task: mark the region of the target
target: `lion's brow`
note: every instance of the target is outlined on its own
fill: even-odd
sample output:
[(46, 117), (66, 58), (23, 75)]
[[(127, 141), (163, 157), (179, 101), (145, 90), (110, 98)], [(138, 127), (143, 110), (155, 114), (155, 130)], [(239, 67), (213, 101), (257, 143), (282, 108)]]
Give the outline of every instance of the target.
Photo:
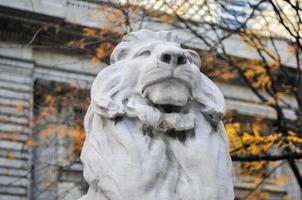
[(156, 43), (154, 42), (152, 43), (151, 43), (147, 45), (142, 45), (140, 49), (143, 49), (154, 50), (156, 45), (157, 45), (157, 41)]

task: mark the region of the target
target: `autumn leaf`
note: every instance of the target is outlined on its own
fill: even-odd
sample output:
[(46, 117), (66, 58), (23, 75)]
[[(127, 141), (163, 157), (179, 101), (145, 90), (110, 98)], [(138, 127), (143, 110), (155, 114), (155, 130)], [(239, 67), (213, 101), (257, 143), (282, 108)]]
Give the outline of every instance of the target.
[(96, 36), (97, 34), (96, 30), (95, 30), (91, 28), (84, 28), (83, 30), (83, 34), (87, 36)]
[(286, 195), (281, 199), (284, 200), (292, 200), (292, 198), (291, 198), (287, 195)]
[(266, 118), (260, 115), (256, 115), (255, 117), (255, 121), (259, 123), (260, 122), (261, 122)]
[(255, 72), (252, 70), (248, 70), (244, 73), (246, 77), (250, 80), (255, 76)]
[(237, 134), (240, 129), (240, 124), (238, 123), (228, 123), (225, 125), (226, 131), (227, 133), (230, 138), (233, 138), (236, 134), (237, 136)]
[(68, 128), (64, 127), (61, 127), (57, 129), (57, 134), (60, 139), (62, 139), (66, 137), (66, 135), (67, 137), (70, 131)]
[(113, 25), (122, 24), (123, 24), (123, 13), (119, 10), (111, 10), (111, 11), (107, 16), (106, 14), (107, 25), (108, 27), (112, 27)]
[(159, 16), (161, 17), (159, 18), (161, 22), (168, 24), (172, 24), (174, 22), (174, 18), (171, 16), (165, 15), (161, 15), (163, 16)]
[(80, 48), (83, 48), (81, 49), (85, 48), (86, 44), (85, 43), (85, 39), (81, 38), (83, 39), (80, 39), (79, 44)]
[(73, 41), (69, 41), (67, 44), (67, 46), (73, 46), (76, 42), (72, 40)]
[(256, 66), (252, 66), (251, 68), (254, 72), (256, 74), (261, 74), (265, 72), (265, 70), (263, 66), (259, 65), (254, 65)]
[(56, 133), (56, 132), (58, 128), (56, 125), (51, 124), (49, 125), (41, 132), (39, 136), (40, 136), (40, 138), (44, 139), (48, 138)]
[(229, 67), (229, 64), (227, 62), (223, 62), (219, 65), (223, 68), (225, 68)]
[(220, 72), (220, 78), (223, 80), (228, 81), (226, 80), (231, 80), (235, 78), (237, 74), (236, 71), (228, 71), (230, 72), (225, 72), (221, 74)]
[(36, 146), (36, 142), (32, 139), (28, 138), (30, 139), (28, 139), (25, 141), (25, 145), (32, 147)]
[(211, 54), (209, 54), (204, 60), (205, 64), (211, 64), (214, 60), (214, 56)]
[(296, 46), (289, 44), (288, 47), (288, 51), (291, 53), (296, 53), (297, 49)]
[(254, 85), (253, 86), (262, 90), (265, 90), (267, 88), (271, 88), (271, 84), (272, 84), (270, 77), (266, 74), (261, 74), (258, 78), (256, 82), (252, 84)]
[(54, 92), (62, 92), (63, 88), (59, 85), (56, 85), (54, 90), (56, 91)]
[(280, 67), (280, 63), (279, 62), (267, 61), (267, 64), (270, 69), (274, 70), (278, 70)]
[(273, 98), (277, 101), (278, 101), (284, 97), (285, 95), (285, 94), (281, 92), (277, 92), (276, 95), (275, 93)]
[(79, 127), (81, 126), (76, 126), (72, 133), (73, 142), (74, 146), (73, 155), (75, 157), (77, 157), (81, 151), (82, 147), (84, 143), (85, 138), (85, 134), (83, 128)]
[(271, 183), (277, 186), (282, 186), (284, 185), (289, 181), (290, 175), (285, 173), (285, 174), (282, 175), (278, 177), (271, 180), (273, 182)]
[(48, 180), (44, 180), (42, 183), (43, 186), (48, 187), (52, 186), (53, 185), (53, 181)]
[(221, 71), (216, 69), (215, 70), (209, 73), (208, 75), (211, 77), (220, 77), (221, 73)]
[(25, 106), (21, 104), (17, 104), (19, 105), (16, 105), (16, 111), (19, 112), (23, 112), (25, 108)]
[(97, 48), (96, 51), (96, 57), (100, 59), (102, 59), (106, 57), (106, 53), (104, 48)]
[(100, 64), (100, 59), (98, 57), (94, 56), (90, 59), (90, 62), (94, 65)]
[(104, 15), (105, 11), (106, 6), (105, 8), (105, 6), (100, 6), (99, 10), (98, 11), (99, 16), (100, 15)]
[(45, 99), (45, 104), (47, 104), (49, 106), (53, 105), (55, 102), (55, 97), (52, 95), (48, 94)]
[(14, 160), (15, 158), (11, 152), (9, 152), (6, 157), (8, 160)]

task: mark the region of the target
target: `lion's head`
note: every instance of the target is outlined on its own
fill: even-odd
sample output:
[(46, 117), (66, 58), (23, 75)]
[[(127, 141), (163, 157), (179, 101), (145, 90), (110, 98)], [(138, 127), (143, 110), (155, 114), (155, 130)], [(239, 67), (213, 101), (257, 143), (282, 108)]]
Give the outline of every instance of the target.
[(108, 199), (115, 200), (121, 199), (134, 200), (142, 199), (146, 200), (165, 199), (169, 200), (180, 199), (192, 200), (197, 199), (210, 199), (214, 200), (223, 199), (229, 200), (233, 198), (232, 180), (230, 175), (231, 161), (228, 152), (228, 144), (221, 120), (225, 110), (224, 98), (213, 82), (200, 72), (201, 60), (196, 52), (181, 47), (177, 38), (167, 31), (155, 32), (144, 30), (127, 34), (111, 54), (111, 65), (100, 72), (94, 81), (91, 92), (91, 105), (85, 117), (85, 127), (86, 137), (81, 157), (84, 168), (84, 176), (90, 187), (86, 200)]
[(111, 56), (111, 65), (99, 73), (92, 87), (92, 103), (96, 111), (103, 116), (111, 118), (115, 118), (119, 116), (138, 117), (144, 122), (159, 130), (163, 130), (175, 128), (176, 130), (189, 129), (193, 128), (194, 122), (191, 110), (193, 106), (199, 105), (200, 111), (205, 113), (207, 117), (213, 125), (216, 125), (223, 115), (225, 107), (224, 99), (221, 93), (211, 80), (204, 75), (200, 73), (200, 69), (201, 61), (199, 55), (194, 51), (182, 48), (175, 37), (169, 31), (155, 32), (146, 30), (142, 30), (137, 32), (131, 33), (124, 37), (122, 42), (116, 47)]

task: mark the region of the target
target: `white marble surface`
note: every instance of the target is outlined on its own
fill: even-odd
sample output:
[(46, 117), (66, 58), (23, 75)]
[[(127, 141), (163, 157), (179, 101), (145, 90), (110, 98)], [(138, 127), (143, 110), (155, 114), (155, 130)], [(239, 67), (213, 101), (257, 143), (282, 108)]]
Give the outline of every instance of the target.
[(90, 187), (87, 194), (80, 200), (142, 200), (230, 200), (234, 199), (233, 186), (231, 172), (232, 165), (228, 150), (228, 143), (222, 120), (225, 110), (225, 104), (223, 96), (215, 84), (198, 70), (201, 63), (199, 56), (191, 50), (181, 48), (176, 37), (169, 31), (153, 32), (146, 30), (141, 30), (127, 35), (114, 51), (111, 57), (111, 65), (100, 72), (94, 81), (91, 92), (91, 104), (85, 118), (85, 124), (86, 138), (82, 152), (81, 159), (84, 166), (84, 176)]

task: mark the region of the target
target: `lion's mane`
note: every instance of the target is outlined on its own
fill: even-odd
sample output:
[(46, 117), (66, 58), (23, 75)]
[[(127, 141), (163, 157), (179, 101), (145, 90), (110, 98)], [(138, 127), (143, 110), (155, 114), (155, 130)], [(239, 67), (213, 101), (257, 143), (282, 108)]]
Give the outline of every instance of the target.
[[(142, 43), (151, 41), (177, 43), (177, 38), (169, 32), (164, 31), (156, 32), (143, 30), (126, 35), (111, 55), (111, 65), (100, 72), (94, 81), (91, 91), (91, 104), (85, 117), (85, 127), (86, 137), (81, 157), (84, 168), (84, 177), (90, 186), (88, 193), (83, 199), (136, 200), (140, 199), (147, 200), (200, 200), (204, 199), (211, 200), (230, 200), (234, 198), (231, 176), (231, 161), (228, 151), (228, 144), (222, 120), (225, 110), (225, 104), (223, 96), (214, 83), (196, 69), (191, 75), (193, 80), (190, 112), (185, 114), (164, 114), (142, 97), (142, 85), (139, 81), (144, 74), (143, 68), (129, 56), (133, 50), (139, 47)], [(194, 65), (199, 65), (200, 61), (198, 56), (192, 57)], [(184, 138), (173, 137), (171, 133), (188, 135)]]

